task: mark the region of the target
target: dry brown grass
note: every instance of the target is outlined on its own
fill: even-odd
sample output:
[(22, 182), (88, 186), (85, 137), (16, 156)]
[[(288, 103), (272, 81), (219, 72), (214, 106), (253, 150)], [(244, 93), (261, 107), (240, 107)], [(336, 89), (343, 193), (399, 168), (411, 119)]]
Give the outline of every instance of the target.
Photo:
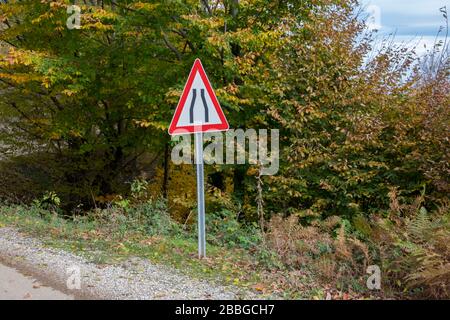
[(450, 204), (444, 202), (441, 207), (431, 212), (427, 211), (424, 206), (424, 196), (419, 197), (411, 204), (402, 204), (398, 197), (396, 190), (392, 190), (390, 194), (391, 200), (391, 211), (389, 217), (378, 220), (375, 226), (372, 240), (378, 246), (384, 268), (388, 276), (387, 285), (391, 286), (404, 297), (413, 296), (424, 298), (450, 299)]
[[(286, 218), (276, 216), (271, 219), (268, 225), (268, 231), (266, 235), (266, 245), (277, 254), (283, 264), (290, 270), (308, 270), (314, 273), (321, 282), (324, 287), (329, 286), (335, 286), (346, 287), (351, 279), (360, 279), (365, 273), (366, 267), (370, 259), (368, 247), (362, 242), (350, 235), (347, 235), (343, 225), (338, 217), (332, 217), (322, 222), (318, 222), (308, 226), (304, 226), (300, 224), (297, 217), (293, 216)], [(332, 235), (332, 230), (338, 230), (336, 237)]]

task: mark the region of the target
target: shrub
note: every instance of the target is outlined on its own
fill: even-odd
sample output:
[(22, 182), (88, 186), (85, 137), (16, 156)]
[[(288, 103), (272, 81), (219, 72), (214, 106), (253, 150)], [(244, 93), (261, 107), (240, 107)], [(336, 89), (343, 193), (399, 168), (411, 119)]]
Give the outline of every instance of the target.
[(444, 298), (450, 298), (450, 207), (448, 203), (430, 213), (423, 205), (424, 197), (419, 197), (413, 204), (401, 204), (397, 199), (396, 191), (392, 191), (391, 196), (392, 200), (391, 211), (388, 217), (382, 219), (378, 219), (372, 233), (372, 239), (378, 247), (384, 270), (387, 275), (386, 284), (403, 295), (413, 295), (421, 297)]
[(42, 197), (41, 199), (36, 199), (33, 201), (33, 205), (38, 207), (40, 208), (47, 209), (53, 211), (57, 210), (61, 203), (61, 201), (59, 197), (55, 192), (51, 191), (47, 191)]
[(146, 202), (130, 206), (113, 205), (105, 209), (98, 209), (91, 211), (86, 217), (75, 217), (74, 220), (86, 220), (91, 221), (96, 224), (98, 228), (111, 234), (117, 234), (122, 238), (128, 233), (136, 232), (151, 235), (177, 235), (181, 231), (181, 227), (176, 222), (171, 219), (167, 210), (167, 202), (161, 198), (153, 201), (150, 200)]
[(128, 218), (132, 220), (134, 224), (143, 225), (146, 232), (152, 235), (163, 235), (176, 234), (181, 231), (181, 227), (170, 217), (167, 206), (167, 201), (161, 198), (154, 201), (150, 201), (127, 210)]
[(297, 270), (308, 269), (315, 273), (326, 283), (332, 283), (340, 288), (352, 285), (353, 279), (360, 277), (365, 273), (366, 267), (370, 260), (369, 250), (366, 245), (346, 231), (346, 221), (335, 216), (329, 218), (324, 221), (305, 226), (299, 223), (298, 217), (292, 216), (285, 218), (275, 215), (268, 224), (268, 231), (265, 238), (265, 245), (274, 251), (285, 267), (291, 270)]
[(229, 210), (223, 209), (222, 211), (208, 215), (206, 220), (207, 236), (207, 240), (213, 244), (222, 245), (226, 245), (232, 247), (236, 246), (247, 249), (256, 247), (261, 241), (261, 233), (258, 227), (253, 224), (241, 224), (238, 220), (236, 214)]

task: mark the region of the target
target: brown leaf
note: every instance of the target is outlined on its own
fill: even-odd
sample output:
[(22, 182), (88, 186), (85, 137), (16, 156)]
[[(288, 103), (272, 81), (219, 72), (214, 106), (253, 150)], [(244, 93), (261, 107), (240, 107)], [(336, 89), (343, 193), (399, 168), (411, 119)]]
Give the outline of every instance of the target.
[(264, 285), (260, 283), (257, 284), (252, 287), (257, 291), (262, 292), (266, 289), (265, 288)]

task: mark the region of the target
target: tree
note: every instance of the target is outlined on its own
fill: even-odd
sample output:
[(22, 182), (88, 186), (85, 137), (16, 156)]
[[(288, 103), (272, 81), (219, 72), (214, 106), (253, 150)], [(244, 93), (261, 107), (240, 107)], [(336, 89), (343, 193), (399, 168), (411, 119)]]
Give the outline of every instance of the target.
[[(81, 2), (81, 29), (70, 30), (66, 27), (67, 9), (71, 0), (40, 1), (22, 0), (0, 5), (1, 23), (0, 100), (1, 140), (6, 147), (24, 153), (30, 150), (50, 153), (63, 169), (55, 182), (63, 181), (58, 188), (67, 190), (66, 202), (92, 204), (96, 196), (128, 192), (126, 182), (139, 175), (139, 164), (150, 155), (153, 163), (163, 160), (162, 194), (166, 195), (170, 178), (168, 125), (182, 90), (185, 78), (196, 58), (201, 58), (232, 128), (276, 128), (281, 130), (281, 174), (257, 182), (255, 166), (215, 166), (209, 170), (209, 182), (219, 189), (233, 190), (234, 202), (239, 202), (249, 219), (257, 219), (255, 197), (257, 186), (264, 199), (266, 213), (295, 214), (306, 217), (336, 214), (350, 217), (388, 207), (388, 191), (397, 187), (406, 197), (413, 197), (425, 188), (437, 199), (444, 197), (448, 186), (447, 150), (445, 112), (448, 101), (448, 58), (442, 66), (438, 82), (422, 84), (420, 73), (410, 73), (416, 57), (402, 48), (389, 47), (367, 62), (367, 55), (371, 48), (371, 37), (364, 32), (364, 23), (356, 16), (357, 0), (274, 1), (264, 0), (232, 0), (96, 1), (94, 6)], [(435, 98), (431, 105), (424, 102), (430, 94)]]
[[(315, 6), (308, 4), (291, 6), (287, 3), (257, 0), (241, 4), (237, 1), (101, 1), (96, 5), (81, 5), (82, 17), (80, 30), (68, 30), (66, 26), (68, 1), (13, 1), (0, 7), (4, 24), (1, 39), (8, 47), (8, 52), (2, 57), (0, 77), (4, 94), (1, 98), (2, 120), (9, 125), (4, 139), (14, 144), (19, 140), (29, 145), (43, 147), (60, 158), (72, 163), (64, 178), (73, 185), (83, 185), (82, 193), (85, 199), (90, 199), (92, 194), (113, 194), (123, 182), (123, 172), (142, 151), (161, 152), (168, 139), (165, 130), (181, 90), (183, 78), (180, 74), (186, 74), (195, 58), (200, 57), (207, 69), (232, 125), (236, 127), (252, 127), (264, 125), (264, 112), (258, 99), (261, 92), (253, 74), (265, 64), (283, 30), (279, 28), (278, 18), (290, 10), (299, 15)], [(234, 187), (238, 190), (246, 171), (237, 169)], [(14, 131), (12, 142), (10, 129)]]

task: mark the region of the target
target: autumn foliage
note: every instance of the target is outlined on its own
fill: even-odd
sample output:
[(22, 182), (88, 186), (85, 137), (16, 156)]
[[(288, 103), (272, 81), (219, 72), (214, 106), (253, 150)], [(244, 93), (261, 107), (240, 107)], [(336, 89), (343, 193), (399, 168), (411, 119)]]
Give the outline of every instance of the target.
[[(353, 0), (277, 1), (262, 0), (184, 1), (96, 1), (97, 5), (80, 4), (82, 12), (81, 30), (70, 30), (66, 27), (67, 9), (72, 0), (12, 1), (0, 5), (0, 145), (1, 152), (0, 177), (6, 182), (0, 191), (2, 200), (29, 202), (51, 189), (61, 196), (63, 210), (71, 214), (113, 203), (130, 197), (132, 182), (137, 179), (146, 181), (146, 198), (167, 197), (173, 219), (185, 224), (192, 223), (195, 206), (195, 181), (192, 167), (178, 167), (170, 163), (171, 144), (167, 129), (190, 67), (196, 58), (201, 59), (232, 128), (280, 129), (280, 172), (276, 175), (257, 179), (258, 166), (248, 165), (233, 166), (217, 165), (207, 167), (208, 210), (234, 212), (240, 223), (258, 222), (265, 236), (265, 244), (291, 269), (313, 264), (329, 280), (338, 272), (340, 279), (363, 276), (364, 267), (375, 260), (404, 264), (399, 259), (404, 257), (415, 270), (396, 271), (394, 279), (404, 279), (409, 286), (425, 284), (423, 293), (440, 297), (448, 295), (448, 249), (438, 244), (450, 241), (447, 217), (443, 212), (450, 190), (450, 112), (449, 43), (438, 43), (425, 57), (418, 57), (413, 50), (387, 42), (380, 48), (373, 48), (375, 34), (367, 31), (362, 17), (358, 15), (359, 3)], [(402, 210), (392, 208), (394, 193), (404, 206), (420, 203), (407, 220)], [(390, 240), (387, 244), (372, 237), (372, 229), (382, 231)], [(408, 243), (409, 255), (390, 256), (402, 249), (400, 243)], [(439, 224), (435, 235), (425, 226), (429, 221)], [(390, 239), (396, 230), (408, 238)], [(381, 226), (386, 219), (394, 224), (388, 229)]]

